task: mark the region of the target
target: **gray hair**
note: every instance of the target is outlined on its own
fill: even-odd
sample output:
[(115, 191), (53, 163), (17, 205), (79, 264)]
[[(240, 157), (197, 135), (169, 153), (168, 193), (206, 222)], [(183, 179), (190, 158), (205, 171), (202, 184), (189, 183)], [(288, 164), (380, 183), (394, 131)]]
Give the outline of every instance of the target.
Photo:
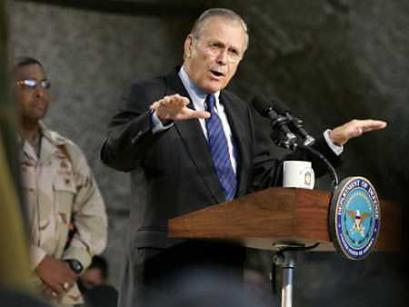
[(192, 28), (191, 33), (193, 37), (198, 38), (203, 25), (207, 19), (214, 17), (219, 17), (233, 21), (238, 22), (241, 26), (243, 30), (246, 35), (246, 49), (248, 44), (248, 30), (247, 25), (243, 18), (233, 11), (229, 9), (221, 8), (212, 8), (203, 12), (198, 18), (195, 22)]

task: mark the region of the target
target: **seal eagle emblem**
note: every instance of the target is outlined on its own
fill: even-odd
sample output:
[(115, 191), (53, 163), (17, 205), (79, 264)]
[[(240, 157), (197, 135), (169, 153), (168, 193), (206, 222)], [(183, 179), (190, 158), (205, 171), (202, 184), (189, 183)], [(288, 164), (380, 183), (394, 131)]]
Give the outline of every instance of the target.
[(333, 242), (336, 248), (347, 258), (353, 260), (360, 260), (366, 258), (375, 245), (380, 229), (380, 209), (378, 196), (372, 184), (365, 177), (349, 177), (344, 179), (334, 193), (331, 201), (330, 216), (329, 223)]

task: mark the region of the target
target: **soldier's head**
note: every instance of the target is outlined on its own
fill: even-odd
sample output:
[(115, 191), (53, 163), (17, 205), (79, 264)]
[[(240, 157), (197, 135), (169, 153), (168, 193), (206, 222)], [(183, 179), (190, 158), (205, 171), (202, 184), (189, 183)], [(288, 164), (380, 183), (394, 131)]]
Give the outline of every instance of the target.
[(187, 36), (184, 46), (184, 61), (183, 66), (189, 77), (199, 88), (208, 93), (214, 93), (226, 87), (234, 75), (241, 60), (247, 48), (248, 43), (248, 39), (247, 27), (244, 21), (239, 15), (232, 11), (227, 9), (214, 8), (206, 11), (198, 18), (193, 27), (191, 33)]
[(15, 86), (15, 95), (17, 102), (17, 108), (19, 117), (23, 124), (37, 124), (46, 114), (48, 109), (50, 97), (49, 96), (49, 91), (50, 83), (47, 78), (46, 74), (42, 65), (38, 60), (29, 57), (19, 58), (16, 64), (14, 74), (16, 79)]

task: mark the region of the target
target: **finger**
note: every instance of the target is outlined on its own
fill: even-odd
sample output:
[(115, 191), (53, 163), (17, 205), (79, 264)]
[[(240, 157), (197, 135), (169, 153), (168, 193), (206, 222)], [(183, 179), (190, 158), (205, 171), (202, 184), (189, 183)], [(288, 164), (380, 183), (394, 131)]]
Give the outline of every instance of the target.
[(376, 130), (384, 129), (387, 125), (388, 124), (384, 121), (374, 120), (368, 120), (364, 122), (362, 128), (364, 132), (366, 132)]
[(190, 102), (190, 101), (187, 97), (181, 96), (180, 95), (178, 99), (182, 102), (184, 106), (187, 106)]
[(176, 116), (176, 120), (180, 120), (199, 119), (206, 119), (210, 117), (210, 113), (205, 111), (197, 111), (187, 108), (186, 107), (183, 111)]
[(188, 98), (177, 95), (175, 95), (171, 97), (165, 102), (163, 103), (166, 105), (170, 105), (177, 106), (181, 108), (188, 105), (189, 103), (189, 99), (186, 99)]
[(168, 97), (172, 99), (179, 100), (183, 100), (189, 102), (189, 99), (187, 97), (183, 96), (182, 96), (179, 94), (173, 94), (175, 95), (167, 96)]
[[(57, 284), (53, 285), (49, 285), (49, 286), (51, 289), (53, 293), (51, 294), (54, 296), (59, 296), (66, 292), (65, 291), (62, 286), (61, 284)], [(55, 293), (56, 295), (53, 294)]]
[(210, 118), (211, 114), (209, 112), (205, 111), (192, 111), (192, 118), (202, 119), (206, 119)]
[[(375, 120), (367, 119), (369, 120), (354, 120), (347, 124), (345, 127), (347, 127), (346, 131), (349, 131), (349, 133), (347, 132), (345, 136), (346, 137), (345, 141), (349, 140), (347, 139), (358, 137), (365, 133), (378, 130), (383, 129), (388, 125), (385, 121)], [(347, 128), (349, 127), (350, 129)]]
[(170, 119), (174, 120), (185, 119), (186, 115), (186, 114), (190, 114), (191, 110), (184, 105), (184, 102), (180, 101), (176, 102), (176, 101), (173, 102), (163, 106), (158, 107), (156, 111), (159, 118), (167, 120)]
[(354, 127), (354, 128), (350, 134), (349, 136), (350, 138), (357, 137), (361, 136), (364, 132), (364, 129), (361, 127)]
[(156, 110), (163, 110), (167, 111), (172, 110), (178, 110), (182, 107), (178, 101), (173, 99), (164, 99), (159, 102), (159, 103)]
[(52, 291), (51, 294), (52, 297), (54, 298), (58, 298), (63, 295), (61, 294), (63, 293), (59, 293)]
[(67, 270), (63, 280), (68, 283), (71, 284), (75, 283), (78, 277), (78, 275), (70, 269), (68, 267), (68, 270)]
[(68, 282), (64, 282), (62, 285), (63, 288), (65, 292), (67, 292), (72, 288), (73, 284), (73, 283), (66, 281)]
[(359, 136), (363, 134), (364, 133), (368, 132), (382, 129), (386, 127), (387, 123), (383, 121), (373, 120), (354, 120), (345, 127), (349, 127), (348, 126), (353, 129), (349, 130), (351, 131), (352, 136)]
[(170, 102), (170, 100), (172, 96), (164, 96), (163, 98), (154, 102), (150, 105), (150, 109), (152, 110), (156, 110), (159, 106), (165, 105), (169, 100)]
[(185, 106), (183, 102), (182, 101), (171, 99), (173, 100), (169, 100), (162, 102), (159, 106), (159, 108), (162, 108), (168, 110), (179, 110)]
[(160, 101), (163, 103), (169, 103), (171, 101), (178, 100), (180, 96), (176, 94), (174, 95), (164, 96)]
[(49, 290), (46, 290), (46, 293), (47, 297), (52, 298), (58, 298), (59, 296), (59, 294), (51, 289), (47, 289)]
[(151, 104), (149, 108), (151, 109), (149, 110), (156, 110), (160, 103), (160, 101), (158, 101), (154, 102), (153, 104)]
[(42, 290), (43, 295), (47, 298), (51, 299), (55, 298), (54, 299), (59, 297), (59, 294), (50, 287), (46, 285), (45, 284)]

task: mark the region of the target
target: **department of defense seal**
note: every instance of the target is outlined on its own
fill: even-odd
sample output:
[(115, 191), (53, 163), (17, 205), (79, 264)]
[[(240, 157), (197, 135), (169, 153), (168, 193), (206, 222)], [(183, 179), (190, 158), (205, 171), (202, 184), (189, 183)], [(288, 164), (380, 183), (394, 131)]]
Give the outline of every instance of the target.
[(333, 244), (347, 258), (353, 260), (360, 260), (367, 257), (375, 244), (380, 230), (380, 209), (378, 196), (372, 184), (365, 177), (348, 177), (342, 181), (332, 197), (331, 204), (329, 221)]

